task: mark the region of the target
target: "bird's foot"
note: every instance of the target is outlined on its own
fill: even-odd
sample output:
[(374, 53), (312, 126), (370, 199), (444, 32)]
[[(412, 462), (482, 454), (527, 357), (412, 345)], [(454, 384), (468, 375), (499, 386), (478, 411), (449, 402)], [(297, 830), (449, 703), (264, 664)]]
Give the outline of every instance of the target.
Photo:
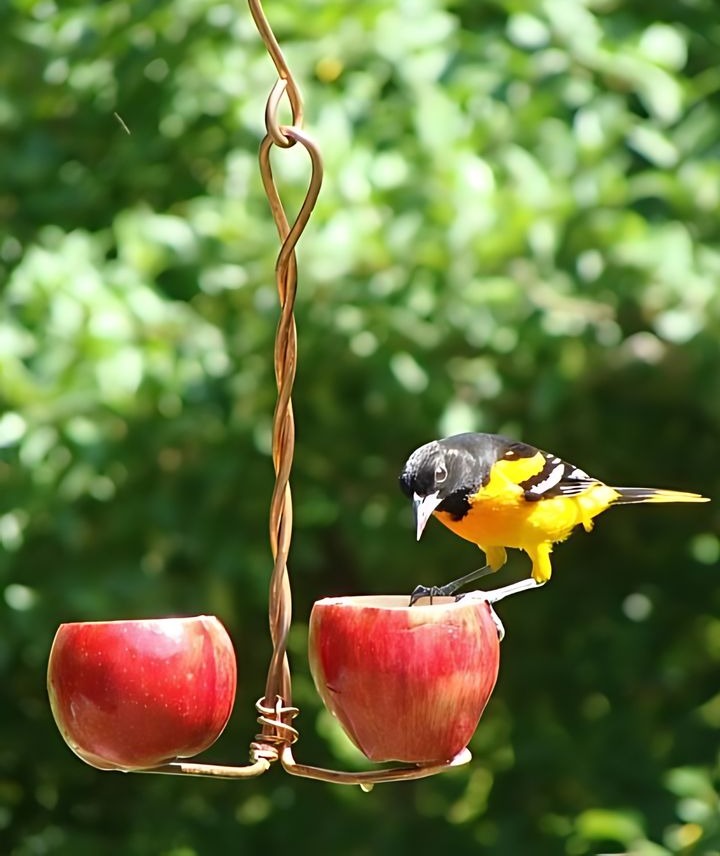
[(459, 588), (492, 572), (492, 569), (486, 565), (458, 579), (452, 581), (442, 586), (427, 586), (419, 585), (415, 588), (410, 597), (410, 606), (414, 605), (420, 598), (429, 597), (431, 601), (435, 597), (445, 597), (454, 595)]
[(415, 605), (417, 601), (423, 598), (429, 598), (431, 605), (434, 598), (451, 596), (454, 592), (454, 589), (444, 586), (430, 586), (418, 585), (413, 591), (410, 596), (409, 606)]

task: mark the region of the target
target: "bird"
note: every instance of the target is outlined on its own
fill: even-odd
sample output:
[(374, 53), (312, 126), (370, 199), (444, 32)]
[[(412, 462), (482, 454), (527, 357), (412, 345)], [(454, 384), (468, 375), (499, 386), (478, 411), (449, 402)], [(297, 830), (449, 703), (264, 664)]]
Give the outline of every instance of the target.
[(411, 605), (421, 596), (451, 595), (468, 583), (500, 569), (507, 560), (506, 547), (524, 551), (532, 562), (531, 576), (534, 586), (544, 585), (552, 576), (551, 554), (554, 544), (564, 541), (578, 525), (588, 532), (593, 528), (594, 518), (613, 505), (658, 502), (705, 502), (709, 499), (696, 493), (641, 487), (612, 487), (559, 457), (528, 444), (499, 434), (463, 433), (427, 443), (416, 449), (408, 458), (399, 477), (400, 488), (413, 504), (417, 540), (421, 536), (430, 517), (434, 516), (455, 534), (477, 545), (485, 553), (486, 565), (443, 586), (418, 586), (411, 595)]

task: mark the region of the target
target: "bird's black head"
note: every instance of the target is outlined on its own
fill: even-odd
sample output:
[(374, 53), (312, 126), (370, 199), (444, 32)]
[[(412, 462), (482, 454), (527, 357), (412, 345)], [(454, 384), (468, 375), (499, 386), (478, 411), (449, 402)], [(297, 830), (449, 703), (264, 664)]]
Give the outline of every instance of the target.
[(447, 512), (457, 519), (462, 518), (469, 508), (468, 498), (487, 482), (492, 465), (511, 441), (497, 435), (471, 433), (458, 435), (445, 439), (431, 442), (415, 450), (407, 461), (399, 478), (401, 490), (413, 501), (418, 540), (432, 512), (436, 509)]

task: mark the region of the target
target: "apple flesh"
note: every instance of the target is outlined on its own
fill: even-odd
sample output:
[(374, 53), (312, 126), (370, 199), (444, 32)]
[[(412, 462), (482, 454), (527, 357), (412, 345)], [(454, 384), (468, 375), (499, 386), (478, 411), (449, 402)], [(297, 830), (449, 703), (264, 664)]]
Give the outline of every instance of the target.
[(194, 756), (211, 745), (225, 728), (234, 704), (237, 676), (236, 661), (232, 643), (223, 625), (213, 616), (61, 624), (51, 648), (48, 669), (48, 691), (54, 719), (65, 741), (81, 759), (96, 768), (130, 770), (157, 766), (176, 758)]
[(315, 603), (310, 616), (309, 653), (312, 676), (323, 701), (358, 748), (372, 761), (435, 762), (450, 760), (468, 745), (495, 685), (499, 667), (499, 637), (489, 604), (478, 600), (457, 602), (448, 598), (436, 599), (433, 604), (408, 606), (408, 596), (326, 598)]

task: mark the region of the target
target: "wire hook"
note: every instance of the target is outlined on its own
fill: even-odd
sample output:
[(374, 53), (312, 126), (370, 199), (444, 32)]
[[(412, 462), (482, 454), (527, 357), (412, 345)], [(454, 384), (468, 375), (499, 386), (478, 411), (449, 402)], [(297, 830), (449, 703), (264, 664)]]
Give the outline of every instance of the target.
[(266, 17), (260, 0), (248, 0), (250, 10), (257, 28), (276, 69), (279, 79), (273, 88), (268, 99), (265, 112), (266, 129), (275, 144), (282, 148), (288, 148), (295, 145), (295, 140), (286, 135), (278, 119), (279, 104), (284, 94), (288, 97), (292, 114), (292, 125), (296, 128), (303, 128), (304, 109), (302, 96), (298, 85), (288, 65), (283, 53)]

